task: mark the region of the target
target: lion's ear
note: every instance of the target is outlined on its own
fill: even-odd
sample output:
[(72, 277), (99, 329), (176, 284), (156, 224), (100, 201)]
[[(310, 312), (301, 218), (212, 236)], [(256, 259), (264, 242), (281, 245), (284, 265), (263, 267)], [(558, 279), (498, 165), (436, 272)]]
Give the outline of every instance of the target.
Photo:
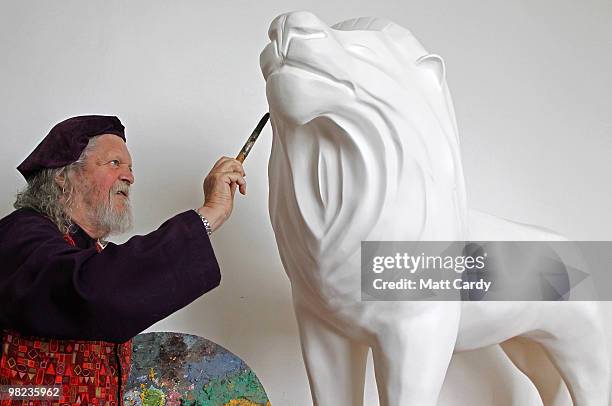
[(436, 54), (428, 54), (419, 58), (416, 62), (417, 66), (422, 67), (428, 69), (435, 74), (439, 85), (442, 86), (445, 80), (445, 65), (444, 61), (442, 57)]

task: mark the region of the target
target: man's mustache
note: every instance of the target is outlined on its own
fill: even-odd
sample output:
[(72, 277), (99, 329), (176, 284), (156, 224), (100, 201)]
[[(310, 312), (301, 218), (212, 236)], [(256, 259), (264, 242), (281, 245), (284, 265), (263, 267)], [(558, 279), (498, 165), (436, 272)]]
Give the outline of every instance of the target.
[(129, 198), (130, 192), (130, 185), (124, 182), (118, 182), (111, 188), (110, 193), (111, 196), (117, 194), (122, 194), (127, 198)]

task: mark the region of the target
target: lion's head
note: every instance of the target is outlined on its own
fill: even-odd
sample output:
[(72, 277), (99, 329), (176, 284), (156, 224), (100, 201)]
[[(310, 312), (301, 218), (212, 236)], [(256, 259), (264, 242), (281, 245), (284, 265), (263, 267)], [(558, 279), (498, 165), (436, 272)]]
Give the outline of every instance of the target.
[(270, 211), (279, 246), (302, 246), (306, 255), (316, 262), (330, 253), (352, 254), (361, 240), (462, 239), (465, 226), (465, 193), (454, 111), (446, 83), (444, 63), (441, 57), (428, 53), (409, 31), (387, 20), (378, 18), (361, 18), (345, 21), (330, 27), (308, 11), (280, 15), (273, 21), (269, 30), (270, 43), (264, 48), (260, 59), (273, 125), (273, 144), (269, 167), (270, 189)]

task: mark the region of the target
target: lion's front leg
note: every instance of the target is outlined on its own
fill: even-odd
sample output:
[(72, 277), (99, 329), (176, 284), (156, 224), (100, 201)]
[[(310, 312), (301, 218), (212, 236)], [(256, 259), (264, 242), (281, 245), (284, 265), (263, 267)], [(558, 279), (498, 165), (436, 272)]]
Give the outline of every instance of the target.
[(454, 350), (458, 330), (460, 307), (456, 302), (419, 303), (417, 312), (395, 321), (391, 320), (385, 325), (380, 327), (377, 342), (373, 349), (374, 366), (380, 401), (380, 406), (436, 406), (446, 372)]
[(314, 406), (342, 405), (351, 406), (362, 406), (365, 374), (366, 359), (368, 348), (360, 343), (351, 340), (343, 335), (333, 326), (306, 307), (295, 305), (295, 311), (299, 329), (302, 350), (310, 385)]

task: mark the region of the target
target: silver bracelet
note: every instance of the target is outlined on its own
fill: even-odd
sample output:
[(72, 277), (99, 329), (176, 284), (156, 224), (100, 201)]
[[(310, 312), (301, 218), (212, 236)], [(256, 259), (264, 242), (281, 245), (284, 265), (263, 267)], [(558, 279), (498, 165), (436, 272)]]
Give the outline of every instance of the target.
[(193, 209), (200, 218), (202, 221), (204, 225), (208, 236), (210, 236), (212, 233), (212, 229), (208, 220), (203, 216), (195, 209)]

